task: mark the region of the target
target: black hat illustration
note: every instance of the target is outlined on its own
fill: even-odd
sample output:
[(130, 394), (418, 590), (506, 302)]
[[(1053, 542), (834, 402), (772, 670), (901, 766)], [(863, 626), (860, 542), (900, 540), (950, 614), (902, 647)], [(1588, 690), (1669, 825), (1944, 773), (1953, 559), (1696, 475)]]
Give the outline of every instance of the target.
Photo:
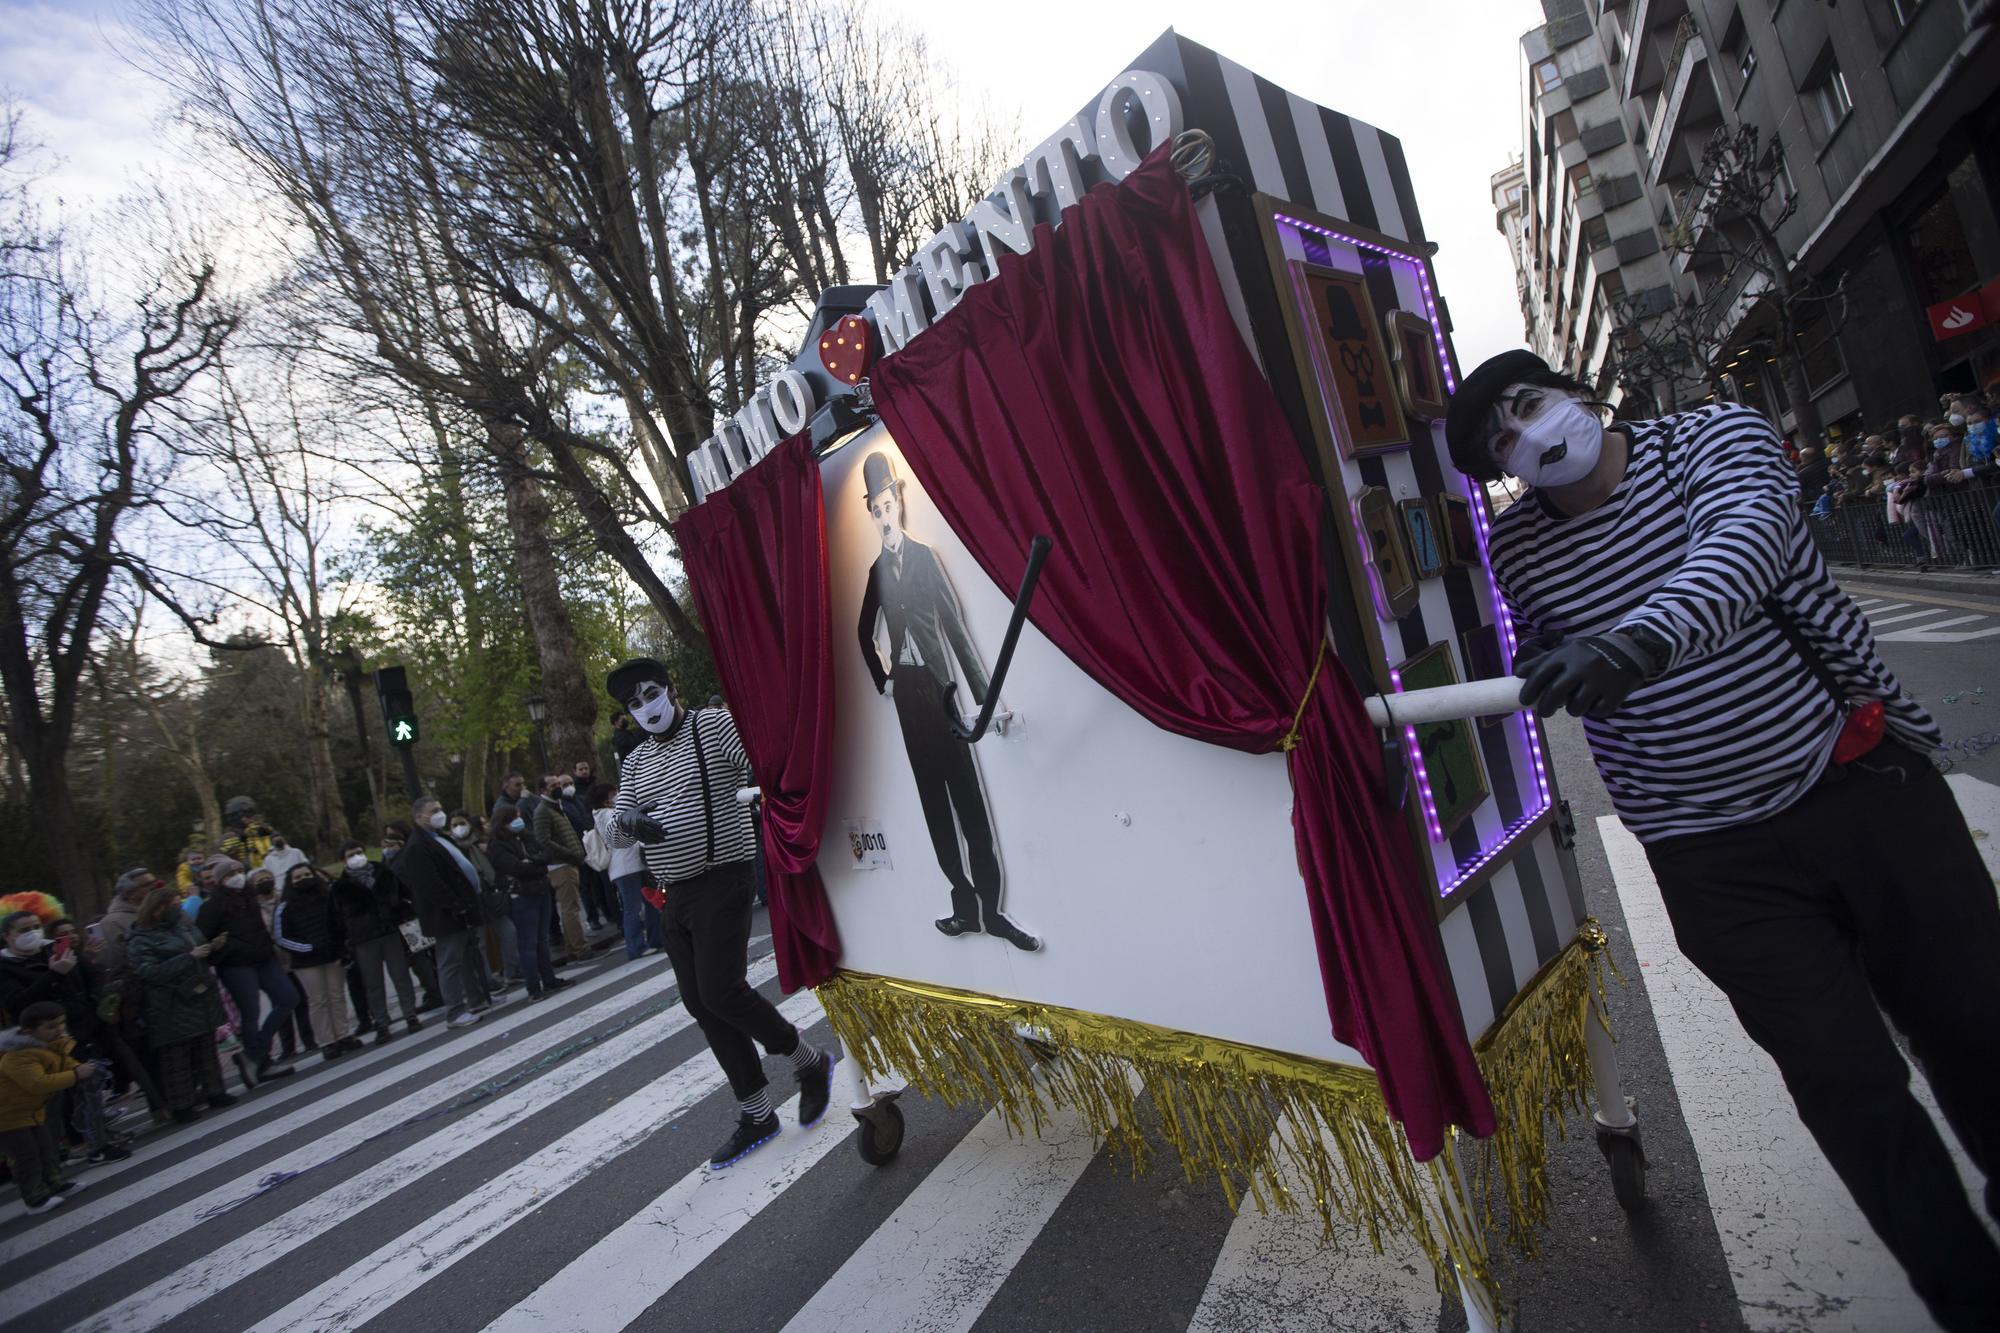
[(877, 496), (899, 485), (901, 480), (895, 475), (890, 455), (879, 451), (866, 456), (863, 466), (866, 493), (865, 502), (871, 505)]

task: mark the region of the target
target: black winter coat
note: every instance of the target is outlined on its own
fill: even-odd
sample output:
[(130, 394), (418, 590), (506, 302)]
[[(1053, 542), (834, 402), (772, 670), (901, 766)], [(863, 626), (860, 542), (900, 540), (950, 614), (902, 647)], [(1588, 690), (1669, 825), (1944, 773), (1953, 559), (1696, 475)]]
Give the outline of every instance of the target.
[(343, 918), (335, 905), (330, 886), (322, 878), (287, 885), (274, 919), (275, 932), (294, 967), (307, 967), (339, 962), (347, 951)]
[(360, 943), (384, 937), (397, 930), (400, 922), (414, 916), (407, 892), (392, 872), (380, 862), (371, 862), (362, 872), (346, 870), (333, 882), (332, 892), (349, 943)]
[(393, 864), (397, 879), (410, 891), (422, 931), (433, 939), (481, 924), (482, 912), (478, 894), (437, 834), (425, 829), (415, 831)]
[(52, 944), (28, 959), (8, 951), (0, 955), (0, 1011), (10, 1025), (18, 1023), (18, 1014), (30, 1004), (47, 1000), (61, 1004), (65, 1012), (69, 1034), (80, 1044), (88, 1043), (99, 1025), (87, 968), (79, 957), (77, 966), (63, 974), (48, 967), (54, 953)]
[(551, 887), (547, 875), (549, 859), (545, 850), (530, 838), (506, 832), (490, 836), (486, 852), (511, 896), (531, 896), (549, 893)]
[(256, 965), (275, 957), (277, 950), (256, 897), (247, 887), (240, 890), (219, 888), (205, 898), (194, 922), (205, 939), (213, 940), (226, 930), (228, 939), (209, 959), (210, 966), (218, 968)]

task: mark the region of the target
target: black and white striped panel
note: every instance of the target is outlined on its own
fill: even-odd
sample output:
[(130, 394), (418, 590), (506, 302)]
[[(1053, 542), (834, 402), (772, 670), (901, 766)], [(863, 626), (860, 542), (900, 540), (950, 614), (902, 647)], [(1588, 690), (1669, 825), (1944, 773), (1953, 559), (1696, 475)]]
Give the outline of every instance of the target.
[[(1403, 241), (1421, 253), (1426, 242), (1401, 144), (1373, 127), (1290, 94), (1245, 68), (1184, 39), (1179, 48), (1193, 122), (1214, 137), (1220, 157), (1256, 190)], [(1583, 912), (1551, 833), (1542, 832), (1445, 918), (1440, 928), (1469, 1030), (1480, 1032), (1532, 974), (1569, 941)], [(1540, 740), (1527, 720), (1515, 719), (1478, 731), (1491, 795), (1449, 839), (1428, 845), (1437, 882), (1449, 883), (1512, 823), (1543, 805), (1536, 755)], [(1460, 635), (1502, 621), (1496, 592), (1487, 571), (1454, 569), (1420, 583), (1418, 606), (1399, 621), (1380, 620), (1373, 605), (1354, 608), (1355, 615), (1374, 618), (1392, 665), (1437, 641), (1448, 644), (1461, 678), (1469, 678)], [(1366, 486), (1382, 486), (1399, 500), (1450, 491), (1472, 497), (1470, 484), (1450, 466), (1441, 424), (1411, 422), (1422, 434), (1411, 449), (1341, 463), (1341, 484), (1350, 497)], [(1290, 292), (1271, 292), (1261, 242), (1241, 229), (1229, 235), (1207, 202), (1203, 220), (1232, 308), (1252, 349), (1260, 351), (1256, 327), (1283, 327), (1273, 300), (1290, 300)], [(1335, 240), (1280, 227), (1287, 257), (1363, 274), (1379, 316), (1398, 308), (1429, 316), (1412, 268)], [(1259, 358), (1282, 393), (1290, 377), (1276, 374), (1268, 338)]]

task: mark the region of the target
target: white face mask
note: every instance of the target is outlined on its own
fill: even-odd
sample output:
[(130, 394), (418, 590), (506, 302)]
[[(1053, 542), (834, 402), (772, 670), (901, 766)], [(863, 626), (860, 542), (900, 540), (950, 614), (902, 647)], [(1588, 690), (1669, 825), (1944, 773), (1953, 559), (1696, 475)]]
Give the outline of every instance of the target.
[(233, 890), (240, 890), (246, 884), (246, 876), (240, 872), (230, 876), (224, 880), (224, 887)]
[(561, 793), (564, 798), (573, 798), (576, 794), (576, 788), (573, 784), (564, 786)]
[(638, 697), (630, 703), (629, 711), (641, 727), (650, 734), (662, 734), (672, 726), (676, 710), (669, 693), (658, 684), (650, 682), (640, 687)]
[(1963, 414), (1957, 413), (1951, 413), (1948, 418), (1950, 424), (1956, 427), (1963, 427), (1966, 423), (1966, 418)]
[(429, 815), (427, 822), (432, 829), (443, 829), (448, 821), (448, 815), (440, 809)]
[(1550, 401), (1538, 415), (1518, 427), (1516, 438), (1501, 463), (1504, 469), (1531, 487), (1559, 487), (1583, 480), (1595, 467), (1602, 449), (1603, 427), (1597, 415), (1577, 399), (1565, 397)]
[(349, 870), (359, 871), (367, 867), (369, 863), (367, 857), (361, 853), (356, 853), (346, 857), (344, 863)]
[(451, 832), (454, 837), (458, 839), (463, 840), (469, 837), (471, 831), (469, 825), (460, 824), (452, 826)]
[(42, 949), (46, 942), (44, 934), (39, 928), (31, 928), (23, 931), (15, 937), (11, 947), (17, 953), (25, 956), (35, 953)]

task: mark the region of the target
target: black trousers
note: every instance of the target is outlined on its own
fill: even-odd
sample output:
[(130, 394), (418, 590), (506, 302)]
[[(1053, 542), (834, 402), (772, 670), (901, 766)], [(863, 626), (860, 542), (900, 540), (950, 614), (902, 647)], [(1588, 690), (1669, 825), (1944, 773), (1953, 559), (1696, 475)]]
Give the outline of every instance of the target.
[(1946, 1330), (2000, 1330), (2000, 1253), (1980, 1224), (1933, 1123), (1910, 1091), (1907, 1068), (1882, 1015), (1904, 1033), (1957, 1139), (1990, 1182), (2000, 1144), (2000, 910), (1994, 886), (1947, 785), (1925, 757), (1888, 741), (1868, 756), (1838, 769), (1789, 810), (1757, 824), (1660, 841), (1647, 849), (1680, 949), (1727, 995), (1747, 1032), (1777, 1063), (1803, 1121), (1871, 1224)]
[(666, 950), (675, 973), (682, 1002), (703, 1033), (738, 1100), (749, 1099), (768, 1084), (756, 1048), (759, 1043), (772, 1055), (791, 1055), (800, 1040), (798, 1030), (746, 981), (747, 953), (752, 917), (752, 863), (745, 861), (714, 868), (668, 886), (662, 917)]
[(1000, 874), (987, 806), (970, 745), (949, 730), (946, 687), (923, 667), (898, 666), (893, 674), (893, 698), (928, 829), (940, 865), (949, 881), (953, 915), (972, 921), (989, 920), (999, 912)]

